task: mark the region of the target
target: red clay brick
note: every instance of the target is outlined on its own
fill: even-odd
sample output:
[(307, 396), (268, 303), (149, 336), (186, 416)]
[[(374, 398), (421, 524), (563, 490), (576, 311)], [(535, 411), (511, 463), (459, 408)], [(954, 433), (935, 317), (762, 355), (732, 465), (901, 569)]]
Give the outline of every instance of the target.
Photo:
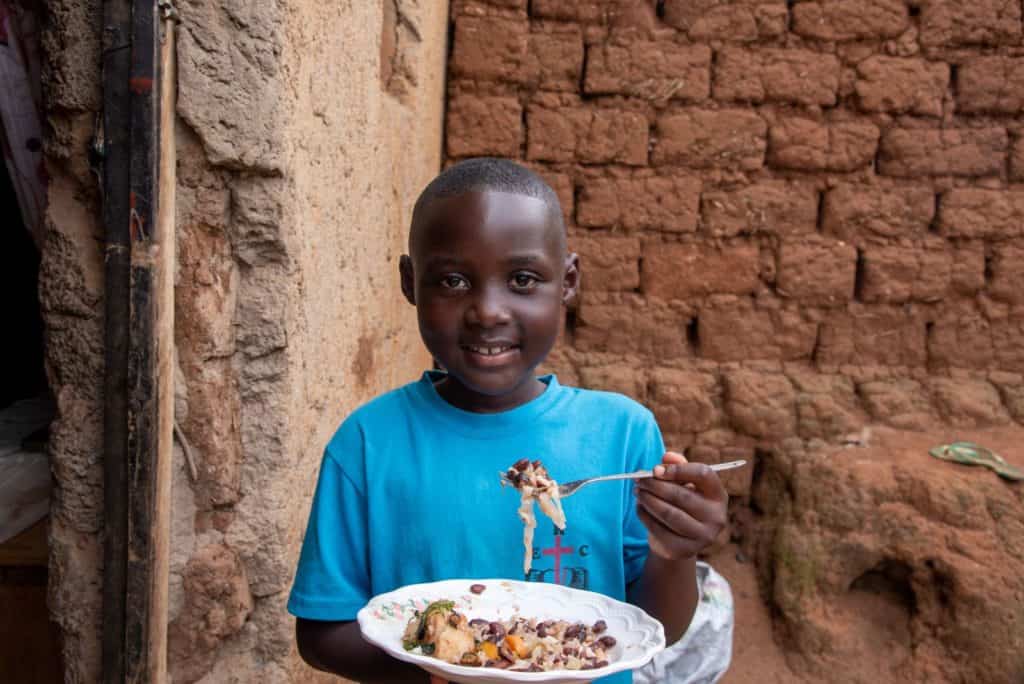
[(800, 242), (784, 242), (779, 250), (777, 272), (777, 290), (780, 295), (823, 306), (842, 306), (853, 297), (856, 277), (857, 251), (852, 245), (837, 241), (823, 242), (810, 243)]
[(1024, 234), (1024, 192), (974, 188), (959, 188), (945, 193), (940, 200), (938, 223), (941, 234), (951, 237), (982, 238), (1005, 238), (1016, 237)]
[(755, 170), (763, 166), (765, 146), (766, 124), (756, 113), (740, 110), (690, 110), (662, 115), (658, 121), (658, 135), (653, 154), (653, 163), (658, 164), (676, 164), (697, 168), (720, 167), (736, 167), (746, 170)]
[(936, 418), (935, 413), (925, 389), (918, 381), (902, 378), (887, 379), (864, 382), (857, 385), (857, 392), (863, 398), (865, 406), (871, 418), (878, 423), (905, 430), (921, 431), (932, 428)]
[(760, 233), (779, 235), (793, 235), (814, 233), (816, 229), (818, 202), (818, 193), (814, 188), (806, 184), (782, 181), (765, 181), (738, 190), (728, 191), (705, 192), (701, 198), (701, 222), (702, 230), (713, 236), (733, 236), (741, 234)]
[(888, 188), (848, 184), (842, 184), (827, 192), (824, 197), (823, 231), (854, 244), (862, 244), (867, 238), (876, 237), (888, 238), (899, 237), (912, 237), (926, 233), (935, 213), (935, 197), (931, 188)]
[(639, 297), (627, 303), (594, 303), (588, 295), (578, 312), (574, 338), (575, 347), (581, 352), (600, 352), (624, 355), (638, 354), (655, 358), (676, 360), (691, 356), (686, 329), (689, 319), (680, 317), (671, 310), (653, 305)]
[(452, 5), (452, 12), (454, 16), (471, 13), (479, 13), (481, 9), (480, 5), (491, 6), (505, 9), (520, 10), (524, 10), (527, 8), (528, 0), (453, 0)]
[(952, 254), (945, 248), (906, 247), (889, 246), (885, 247), (870, 247), (865, 249), (863, 257), (863, 286), (859, 297), (866, 302), (900, 303), (912, 300), (923, 301), (940, 301), (949, 289), (952, 273)]
[(585, 23), (602, 22), (607, 16), (608, 7), (612, 4), (609, 0), (580, 0), (572, 2), (565, 2), (565, 0), (533, 0), (530, 5), (531, 16), (543, 19), (554, 19), (566, 21), (575, 21)]
[(701, 182), (698, 178), (687, 176), (669, 176), (631, 179), (598, 178), (585, 183), (580, 195), (577, 221), (581, 226), (594, 227), (621, 227), (629, 230), (648, 229), (672, 232), (692, 233), (696, 231)]
[(840, 364), (902, 366), (923, 366), (926, 360), (925, 323), (898, 307), (873, 307), (845, 312), (838, 312), (824, 322), (819, 347), (815, 358), (818, 362), (829, 365)]
[(867, 122), (843, 122), (830, 124), (820, 123), (805, 118), (789, 118), (774, 125), (769, 129), (768, 162), (771, 166), (809, 171), (850, 171), (866, 166), (875, 156), (879, 134), (878, 128)]
[(779, 36), (785, 33), (788, 15), (785, 0), (666, 0), (664, 4), (664, 20), (667, 24), (687, 33), (690, 39), (698, 41), (721, 40), (736, 42), (746, 42)]
[(581, 260), (582, 285), (583, 291), (610, 291), (617, 290), (634, 291), (640, 286), (639, 266), (641, 247), (639, 238), (611, 236), (582, 236), (574, 235), (569, 238), (569, 248), (578, 252)]
[(974, 58), (964, 63), (958, 71), (956, 99), (958, 111), (968, 113), (1018, 114), (1024, 107), (1024, 58), (1015, 58), (994, 56)]
[(699, 314), (697, 327), (699, 342), (698, 351), (700, 356), (717, 361), (778, 360), (794, 360), (810, 359), (817, 337), (817, 323), (804, 319), (799, 312), (779, 309), (764, 310), (754, 309), (750, 304), (740, 304), (727, 308), (704, 309)]
[(881, 140), (878, 170), (885, 175), (908, 177), (936, 175), (971, 176), (998, 175), (1004, 167), (1008, 148), (1007, 130), (1000, 128), (968, 129), (903, 129), (897, 128), (886, 131)]
[(1010, 423), (1010, 417), (1002, 403), (999, 393), (995, 386), (986, 381), (966, 378), (934, 378), (929, 381), (934, 402), (943, 422), (953, 427), (980, 427)]
[(949, 68), (947, 64), (932, 62), (921, 59), (878, 56), (873, 56), (858, 63), (855, 89), (861, 109), (874, 112), (907, 113), (937, 117), (942, 115), (942, 104), (949, 82)]
[(796, 369), (786, 368), (786, 374), (796, 389), (797, 419), (797, 433), (804, 438), (832, 439), (837, 435), (847, 434), (857, 431), (867, 423), (867, 416), (861, 407), (852, 378), (840, 375), (826, 374), (810, 369)]
[(833, 55), (804, 50), (726, 48), (718, 51), (715, 68), (713, 93), (716, 99), (760, 103), (765, 101), (828, 106), (836, 103), (840, 72), (840, 61)]
[(666, 244), (652, 241), (644, 244), (641, 272), (641, 289), (645, 295), (667, 299), (688, 299), (702, 297), (713, 294), (749, 294), (757, 290), (759, 279), (759, 247), (755, 244), (743, 242), (731, 244), (718, 248), (709, 245), (693, 244)]
[(920, 29), (920, 39), (923, 46), (954, 46), (977, 45), (992, 46), (1008, 44), (1019, 44), (1022, 33), (1021, 20), (1021, 3), (1017, 0), (971, 0), (967, 3), (960, 0), (930, 0), (921, 6)]
[(1024, 318), (1019, 316), (1006, 318), (992, 322), (992, 338), (996, 367), (1010, 371), (1020, 371), (1024, 366), (1024, 344), (1020, 344), (1024, 337)]
[(646, 402), (646, 389), (643, 372), (641, 368), (625, 366), (620, 363), (609, 366), (585, 366), (579, 369), (582, 386), (593, 389), (620, 393), (642, 402)]
[[(991, 278), (988, 288), (988, 292), (993, 298), (1013, 304), (1024, 304), (1024, 246), (1011, 243), (993, 245), (992, 249), (991, 268)], [(1019, 342), (1024, 346), (1024, 338)]]
[(977, 315), (967, 316), (950, 312), (935, 322), (928, 334), (927, 347), (929, 358), (932, 364), (946, 367), (973, 368), (981, 369), (991, 367), (995, 356), (990, 322)]
[(720, 412), (712, 399), (720, 393), (715, 376), (708, 373), (670, 369), (656, 369), (651, 373), (650, 393), (650, 404), (662, 431), (670, 433), (688, 433), (705, 431), (721, 422)]
[(909, 11), (903, 0), (822, 0), (810, 2), (799, 2), (792, 8), (794, 33), (806, 37), (834, 41), (895, 38), (910, 27)]
[(471, 95), (457, 95), (448, 101), (446, 142), (447, 154), (451, 157), (487, 155), (518, 157), (522, 135), (522, 108), (515, 97), (483, 97)]
[(527, 64), (528, 81), (540, 89), (569, 92), (575, 92), (578, 88), (583, 66), (584, 49), (582, 35), (578, 27), (570, 25), (565, 27), (559, 26), (548, 30), (531, 32), (529, 39), (529, 52)]
[(524, 79), (523, 65), (527, 58), (529, 45), (529, 22), (525, 17), (518, 19), (482, 16), (461, 16), (456, 18), (451, 68), (453, 75), (468, 78), (518, 82)]
[(452, 0), (452, 16), (457, 17), (466, 15), (471, 16), (477, 16), (490, 13), (495, 8), (507, 10), (516, 10), (525, 11), (528, 0)]
[(634, 41), (626, 45), (606, 45), (591, 46), (588, 50), (584, 89), (586, 94), (618, 94), (636, 96), (652, 100), (665, 100), (674, 99), (695, 101), (707, 99), (710, 92), (710, 74), (711, 52), (710, 47), (698, 45), (687, 46), (665, 41)]
[(1024, 181), (1024, 134), (1018, 132), (1014, 138), (1010, 154), (1010, 176), (1011, 180), (1020, 181)]
[(774, 373), (761, 373), (743, 369), (729, 370), (723, 376), (725, 388), (725, 409), (732, 425), (740, 433), (763, 439), (778, 439), (794, 434), (796, 430), (796, 393), (790, 381), (785, 375)]
[(951, 274), (951, 285), (957, 293), (968, 295), (975, 294), (985, 286), (985, 278), (986, 260), (984, 244), (979, 242), (963, 242), (956, 247)]
[(540, 161), (596, 163), (620, 163), (632, 165), (643, 165), (647, 164), (648, 127), (646, 118), (635, 112), (611, 109), (575, 108), (552, 109), (539, 106), (529, 106), (527, 113), (527, 159)]

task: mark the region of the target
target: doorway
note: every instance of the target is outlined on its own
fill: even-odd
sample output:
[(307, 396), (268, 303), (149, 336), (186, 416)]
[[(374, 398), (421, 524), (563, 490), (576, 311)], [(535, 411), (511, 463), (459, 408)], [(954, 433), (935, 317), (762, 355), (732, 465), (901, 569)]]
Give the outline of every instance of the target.
[(5, 325), (0, 328), (0, 607), (0, 681), (13, 684), (47, 684), (63, 681), (56, 627), (51, 623), (46, 603), (48, 572), (47, 518), (51, 480), (47, 451), (48, 427), (54, 415), (54, 402), (47, 385), (44, 361), (44, 331), (38, 289), (45, 181), (42, 171), (42, 140), (39, 101), (38, 38), (37, 3), (0, 0), (0, 218), (0, 290), (4, 301)]

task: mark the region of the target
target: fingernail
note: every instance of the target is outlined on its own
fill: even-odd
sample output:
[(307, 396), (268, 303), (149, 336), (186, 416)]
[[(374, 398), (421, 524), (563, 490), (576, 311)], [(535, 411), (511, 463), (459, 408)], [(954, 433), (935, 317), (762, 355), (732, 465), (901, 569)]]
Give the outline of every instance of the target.
[(665, 467), (660, 465), (655, 467), (653, 472), (655, 477), (663, 477), (665, 473)]

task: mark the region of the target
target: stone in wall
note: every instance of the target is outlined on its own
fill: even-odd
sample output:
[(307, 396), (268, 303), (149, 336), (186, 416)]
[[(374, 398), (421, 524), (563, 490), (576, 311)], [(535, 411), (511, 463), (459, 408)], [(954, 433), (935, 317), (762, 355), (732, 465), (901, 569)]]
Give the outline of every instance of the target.
[(231, 548), (221, 545), (211, 545), (199, 549), (189, 560), (183, 572), (183, 585), (184, 603), (178, 615), (168, 628), (168, 649), (169, 671), (175, 682), (190, 684), (200, 679), (213, 666), (220, 643), (238, 632), (245, 623), (254, 607), (244, 568)]

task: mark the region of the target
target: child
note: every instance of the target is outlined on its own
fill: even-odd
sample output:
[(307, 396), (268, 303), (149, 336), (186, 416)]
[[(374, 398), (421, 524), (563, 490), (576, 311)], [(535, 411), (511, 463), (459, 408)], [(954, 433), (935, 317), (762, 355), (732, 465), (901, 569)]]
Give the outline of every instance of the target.
[[(422, 339), (441, 369), (361, 406), (345, 420), (327, 446), (288, 609), (296, 616), (299, 652), (311, 666), (361, 681), (429, 681), (424, 671), (392, 659), (362, 640), (354, 615), (373, 595), (408, 584), (451, 578), (518, 577), (523, 564), (522, 527), (516, 513), (518, 494), (500, 486), (498, 474), (523, 457), (541, 460), (556, 481), (656, 467), (654, 477), (634, 484), (617, 482), (590, 486), (564, 502), (568, 524), (563, 534), (543, 523), (537, 526), (530, 580), (567, 584), (636, 603), (662, 622), (670, 644), (686, 632), (697, 603), (696, 557), (725, 526), (727, 494), (715, 472), (666, 451), (652, 413), (625, 396), (562, 386), (554, 376), (536, 377), (533, 372), (554, 346), (566, 306), (580, 284), (579, 257), (568, 252), (560, 205), (552, 189), (534, 173), (510, 161), (484, 158), (464, 161), (447, 169), (428, 185), (414, 207), (407, 255), (400, 258), (401, 291), (416, 308)], [(630, 682), (629, 672), (601, 681)]]

